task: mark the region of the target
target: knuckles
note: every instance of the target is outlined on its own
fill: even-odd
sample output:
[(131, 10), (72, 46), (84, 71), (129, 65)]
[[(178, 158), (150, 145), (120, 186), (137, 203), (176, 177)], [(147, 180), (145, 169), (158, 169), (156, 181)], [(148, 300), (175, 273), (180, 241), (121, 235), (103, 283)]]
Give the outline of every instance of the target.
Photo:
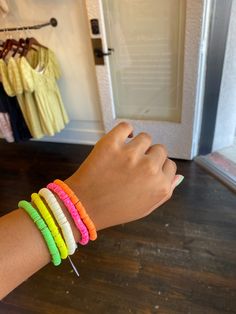
[(118, 148), (118, 146), (116, 142), (110, 139), (104, 137), (104, 138), (101, 139), (95, 144), (94, 149), (95, 150), (97, 154), (104, 156), (115, 156), (113, 155), (117, 154)]
[(147, 141), (152, 142), (152, 138), (150, 134), (145, 132), (141, 132), (141, 134), (140, 132), (138, 136), (142, 139), (145, 140), (149, 140)]
[(177, 168), (177, 166), (175, 162), (169, 159), (167, 160), (169, 164), (169, 167), (171, 167), (174, 174), (175, 172), (176, 174)]
[(136, 165), (137, 156), (136, 155), (135, 150), (134, 148), (130, 148), (126, 150), (125, 159), (126, 164), (128, 167), (132, 167)]
[(131, 130), (134, 128), (132, 126), (129, 122), (123, 121), (119, 123), (118, 126), (125, 129)]
[(153, 160), (147, 158), (144, 163), (143, 168), (144, 172), (148, 175), (153, 176), (158, 174), (160, 168), (157, 163), (154, 163)]
[(158, 149), (160, 154), (161, 154), (166, 157), (167, 157), (168, 153), (167, 154), (167, 150), (165, 146), (161, 144), (157, 144)]

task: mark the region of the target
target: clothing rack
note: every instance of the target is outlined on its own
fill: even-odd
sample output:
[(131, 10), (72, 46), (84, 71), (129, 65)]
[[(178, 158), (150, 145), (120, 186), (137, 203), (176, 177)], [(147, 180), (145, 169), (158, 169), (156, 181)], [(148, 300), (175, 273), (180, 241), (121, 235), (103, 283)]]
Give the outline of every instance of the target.
[(0, 29), (0, 33), (1, 32), (18, 31), (23, 30), (42, 29), (40, 28), (46, 27), (52, 25), (50, 26), (55, 27), (59, 24), (58, 23), (56, 18), (51, 18), (48, 23), (38, 24), (30, 26), (23, 26), (11, 28), (6, 28)]

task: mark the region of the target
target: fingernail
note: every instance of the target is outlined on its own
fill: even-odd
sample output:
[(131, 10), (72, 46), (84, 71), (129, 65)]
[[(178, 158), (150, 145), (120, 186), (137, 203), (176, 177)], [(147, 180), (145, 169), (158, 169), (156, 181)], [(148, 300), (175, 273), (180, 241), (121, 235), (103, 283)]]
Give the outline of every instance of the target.
[(177, 175), (178, 179), (177, 177), (177, 180), (175, 184), (175, 188), (176, 187), (181, 184), (181, 183), (184, 179), (184, 176), (182, 175)]

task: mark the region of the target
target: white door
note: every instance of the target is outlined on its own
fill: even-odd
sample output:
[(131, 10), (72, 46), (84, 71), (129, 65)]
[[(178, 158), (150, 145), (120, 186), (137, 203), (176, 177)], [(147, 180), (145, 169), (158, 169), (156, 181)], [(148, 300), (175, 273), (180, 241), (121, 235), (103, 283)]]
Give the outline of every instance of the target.
[[(204, 45), (207, 34), (209, 10), (209, 1), (197, 0), (86, 0), (92, 42), (97, 56), (96, 60), (101, 59), (99, 63), (103, 63), (103, 56), (99, 55), (99, 51), (112, 54), (104, 56), (104, 64), (95, 65), (102, 110), (104, 126), (106, 131), (110, 130), (116, 123), (122, 120), (130, 121), (134, 125), (135, 133), (143, 131), (149, 132), (152, 136), (154, 143), (162, 143), (168, 147), (169, 157), (187, 159), (191, 159), (196, 155), (201, 111), (201, 88), (203, 84), (205, 53)], [(102, 43), (102, 48), (98, 50), (99, 37)], [(96, 19), (99, 23), (97, 28)]]

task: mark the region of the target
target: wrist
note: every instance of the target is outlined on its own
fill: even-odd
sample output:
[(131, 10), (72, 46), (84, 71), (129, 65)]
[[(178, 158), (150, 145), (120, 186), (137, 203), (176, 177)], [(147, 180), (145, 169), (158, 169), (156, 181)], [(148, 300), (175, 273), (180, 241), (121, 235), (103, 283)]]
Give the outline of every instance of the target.
[(84, 187), (82, 187), (82, 185), (78, 183), (78, 180), (74, 180), (72, 175), (71, 177), (70, 177), (64, 181), (75, 194), (81, 202), (85, 209), (89, 217), (92, 221), (95, 226), (97, 231), (101, 229), (100, 226), (99, 222), (99, 218), (96, 211), (95, 212), (94, 207), (90, 206), (89, 201), (86, 197), (85, 193), (84, 192)]

